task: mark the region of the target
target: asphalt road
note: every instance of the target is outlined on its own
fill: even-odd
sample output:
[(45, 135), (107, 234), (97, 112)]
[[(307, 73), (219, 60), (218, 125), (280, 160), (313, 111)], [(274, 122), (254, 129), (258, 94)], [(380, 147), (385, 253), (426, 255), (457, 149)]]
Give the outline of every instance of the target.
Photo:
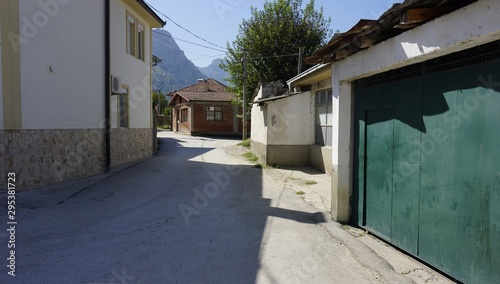
[[(339, 224), (323, 219), (316, 209), (286, 187), (287, 174), (260, 169), (241, 158), (239, 151), (245, 151), (233, 146), (239, 141), (185, 136), (165, 132), (160, 133), (161, 149), (158, 156), (108, 174), (16, 194), (15, 277), (7, 275), (9, 251), (7, 242), (11, 236), (6, 227), (6, 211), (1, 211), (0, 252), (0, 283), (372, 283), (376, 282), (395, 283), (409, 282), (409, 279), (395, 272), (389, 264), (351, 235), (342, 230)], [(0, 195), (1, 209), (8, 201), (4, 191)]]

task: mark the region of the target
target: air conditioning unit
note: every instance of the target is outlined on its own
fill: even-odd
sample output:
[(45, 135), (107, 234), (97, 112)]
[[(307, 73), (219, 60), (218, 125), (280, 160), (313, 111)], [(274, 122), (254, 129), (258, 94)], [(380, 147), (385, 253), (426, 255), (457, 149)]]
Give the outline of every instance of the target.
[(117, 93), (117, 94), (121, 93), (121, 78), (114, 76), (112, 76), (111, 79), (111, 89), (112, 93)]

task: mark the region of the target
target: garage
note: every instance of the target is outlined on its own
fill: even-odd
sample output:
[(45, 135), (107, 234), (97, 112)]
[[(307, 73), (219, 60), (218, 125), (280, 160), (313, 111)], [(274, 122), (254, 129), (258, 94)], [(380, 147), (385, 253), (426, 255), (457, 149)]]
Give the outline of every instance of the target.
[(500, 283), (500, 176), (500, 42), (496, 41), (466, 50), (355, 81), (353, 85), (354, 107), (353, 195), (352, 220), (372, 233), (449, 274), (458, 280), (471, 283)]

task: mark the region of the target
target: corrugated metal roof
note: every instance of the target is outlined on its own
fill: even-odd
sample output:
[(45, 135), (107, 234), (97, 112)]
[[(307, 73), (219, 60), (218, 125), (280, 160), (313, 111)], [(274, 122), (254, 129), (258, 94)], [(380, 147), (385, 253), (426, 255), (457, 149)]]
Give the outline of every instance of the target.
[(388, 39), (396, 36), (410, 29), (414, 28), (434, 19), (450, 13), (472, 3), (479, 1), (477, 0), (407, 0), (400, 4), (395, 4), (377, 20), (361, 20), (352, 28), (347, 32), (335, 35), (326, 46), (320, 49), (310, 56), (305, 59), (306, 63), (311, 65), (323, 63), (329, 63), (341, 60), (367, 48)]

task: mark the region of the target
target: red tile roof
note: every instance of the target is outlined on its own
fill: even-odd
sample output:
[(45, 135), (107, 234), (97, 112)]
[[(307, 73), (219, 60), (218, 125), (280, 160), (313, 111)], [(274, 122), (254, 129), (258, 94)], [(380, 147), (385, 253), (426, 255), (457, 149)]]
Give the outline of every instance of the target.
[(230, 102), (234, 96), (235, 95), (230, 93), (224, 92), (185, 92), (181, 91), (183, 92), (176, 92), (176, 95), (178, 95), (184, 98), (188, 101), (204, 101), (225, 102)]
[(201, 80), (194, 84), (178, 90), (170, 93), (169, 95), (172, 96), (176, 94), (178, 92), (184, 91), (185, 92), (224, 92), (222, 93), (228, 92), (228, 87), (214, 79), (210, 78), (211, 79)]
[(177, 100), (177, 97), (182, 97), (184, 100), (194, 102), (192, 101), (205, 102), (231, 102), (235, 95), (229, 92), (229, 88), (225, 85), (221, 83), (214, 79), (208, 79), (204, 80), (201, 80), (194, 84), (179, 90), (167, 94), (173, 98), (170, 101), (170, 105), (174, 105)]

